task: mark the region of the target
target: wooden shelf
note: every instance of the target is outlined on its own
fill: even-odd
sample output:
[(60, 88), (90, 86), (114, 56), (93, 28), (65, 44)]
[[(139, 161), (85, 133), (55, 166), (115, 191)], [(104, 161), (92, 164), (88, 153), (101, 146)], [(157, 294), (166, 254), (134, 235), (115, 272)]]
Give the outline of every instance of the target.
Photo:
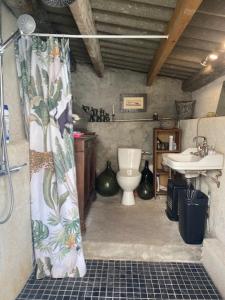
[(163, 174), (167, 175), (169, 172), (170, 171), (166, 171), (162, 169), (156, 169), (156, 173), (159, 174)]
[(162, 133), (167, 132), (167, 133), (170, 132), (180, 132), (180, 129), (178, 128), (170, 128), (166, 129), (165, 127), (165, 129), (161, 128), (154, 128), (159, 132), (164, 132)]
[(179, 153), (180, 151), (181, 150), (168, 151), (170, 150), (156, 150), (157, 153)]
[[(179, 153), (181, 150), (181, 130), (177, 128), (169, 129), (154, 128), (153, 141), (153, 168), (154, 182), (154, 186), (155, 196), (158, 195), (167, 195), (167, 191), (161, 190), (157, 193), (157, 174), (159, 177), (159, 184), (162, 186), (167, 186), (169, 175), (170, 177), (171, 173), (169, 170), (167, 171), (162, 168), (162, 154), (165, 153)], [(168, 148), (169, 137), (171, 134), (174, 138), (175, 144), (176, 142), (177, 149), (173, 151), (167, 150), (158, 150), (157, 147), (157, 140), (161, 140), (159, 141), (166, 144)]]
[(167, 195), (167, 191), (161, 190), (159, 191), (157, 193), (157, 190), (155, 194), (158, 195)]

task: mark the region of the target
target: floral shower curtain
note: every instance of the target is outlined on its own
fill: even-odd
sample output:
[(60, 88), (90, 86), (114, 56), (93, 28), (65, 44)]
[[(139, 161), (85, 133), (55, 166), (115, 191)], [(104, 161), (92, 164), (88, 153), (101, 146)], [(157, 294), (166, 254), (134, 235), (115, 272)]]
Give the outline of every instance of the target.
[(18, 42), (16, 49), (17, 65), (21, 99), (26, 123), (27, 133), (29, 127), (30, 153), (31, 195), (32, 227), (35, 256), (37, 267), (36, 278), (51, 276), (55, 278), (85, 276), (86, 268), (82, 249), (76, 183), (76, 178), (74, 162), (73, 143), (71, 133), (71, 101), (69, 59), (69, 43), (65, 40), (60, 41), (54, 38), (43, 41), (37, 37), (22, 37)]

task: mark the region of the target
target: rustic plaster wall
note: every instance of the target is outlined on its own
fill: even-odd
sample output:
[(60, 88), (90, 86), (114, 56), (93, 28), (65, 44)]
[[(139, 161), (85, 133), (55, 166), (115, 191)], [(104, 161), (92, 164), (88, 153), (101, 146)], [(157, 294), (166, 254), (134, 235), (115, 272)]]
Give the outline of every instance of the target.
[[(115, 109), (116, 119), (151, 118), (154, 112), (158, 112), (160, 117), (176, 117), (174, 102), (176, 100), (191, 100), (191, 93), (184, 93), (181, 88), (181, 81), (179, 80), (163, 77), (158, 78), (151, 87), (146, 87), (146, 75), (141, 73), (125, 70), (110, 68), (106, 68), (103, 78), (98, 78), (90, 66), (78, 64), (76, 72), (72, 74), (72, 89), (74, 100), (78, 103), (96, 107), (98, 108), (102, 107), (112, 114), (112, 105), (115, 104)], [(152, 140), (153, 128), (159, 126), (159, 122), (127, 122), (121, 123), (117, 122), (115, 123), (89, 123), (89, 130), (94, 131), (98, 135), (97, 156), (97, 172), (103, 170), (105, 165), (105, 160), (111, 160), (115, 171), (118, 167), (117, 162), (117, 151), (118, 147), (135, 147), (143, 149), (152, 153)], [(147, 93), (148, 96), (147, 111), (142, 113), (120, 113), (119, 99), (121, 93)]]
[[(158, 112), (159, 116), (164, 117), (176, 117), (174, 102), (176, 100), (191, 100), (191, 93), (184, 93), (181, 88), (181, 81), (165, 77), (158, 77), (150, 88), (146, 86), (146, 76), (145, 74), (127, 70), (123, 70), (112, 68), (105, 68), (104, 77), (100, 78), (97, 76), (89, 65), (78, 64), (76, 72), (72, 74), (72, 90), (76, 103), (92, 106), (98, 108), (102, 107), (111, 114), (112, 112), (112, 105), (115, 104), (115, 113), (117, 119), (128, 119), (135, 118), (152, 117), (153, 112)], [(125, 93), (147, 93), (148, 98), (147, 103), (147, 111), (142, 113), (120, 113), (120, 94)]]
[[(104, 170), (107, 159), (112, 162), (112, 166), (115, 171), (118, 171), (118, 166), (117, 151), (119, 147), (128, 147), (139, 148), (152, 153), (153, 128), (158, 126), (159, 122), (139, 122), (131, 123), (133, 122), (115, 123), (112, 122), (108, 123), (89, 123), (88, 127), (90, 131), (96, 132), (97, 136), (97, 174)], [(145, 158), (151, 161), (152, 157), (146, 155)]]
[[(12, 179), (14, 188), (15, 202), (13, 213), (10, 219), (7, 223), (0, 225), (0, 300), (14, 300), (24, 285), (32, 270), (32, 249), (31, 232), (30, 209), (29, 186), (29, 168), (27, 165), (19, 172), (12, 174)], [(21, 164), (29, 161), (29, 147), (28, 143), (25, 139), (24, 135), (18, 90), (15, 62), (14, 49), (13, 44), (5, 51), (3, 58), (4, 78), (4, 83), (5, 103), (9, 104), (10, 118), (10, 134), (11, 140), (8, 146), (9, 160), (11, 166)], [(3, 40), (5, 40), (17, 29), (15, 17), (9, 11), (5, 6), (2, 6), (2, 26)], [(6, 177), (0, 177), (0, 219), (7, 213), (9, 203), (8, 184)]]

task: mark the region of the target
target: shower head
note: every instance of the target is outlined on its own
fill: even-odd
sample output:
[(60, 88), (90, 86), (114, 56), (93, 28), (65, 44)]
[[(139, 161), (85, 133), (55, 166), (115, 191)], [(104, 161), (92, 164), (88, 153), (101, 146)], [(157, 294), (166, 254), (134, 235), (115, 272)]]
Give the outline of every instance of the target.
[(27, 14), (23, 14), (18, 18), (17, 23), (18, 28), (21, 34), (29, 34), (33, 33), (36, 27), (36, 25), (35, 21), (32, 16), (31, 16)]
[(4, 42), (0, 44), (0, 53), (1, 55), (4, 51), (4, 49), (8, 47), (11, 43), (13, 41), (17, 40), (21, 35), (22, 34), (28, 35), (33, 33), (36, 27), (36, 25), (35, 20), (31, 16), (27, 14), (24, 14), (20, 16), (17, 21), (18, 30), (14, 33)]
[(41, 0), (45, 5), (53, 7), (65, 7), (73, 3), (76, 0)]

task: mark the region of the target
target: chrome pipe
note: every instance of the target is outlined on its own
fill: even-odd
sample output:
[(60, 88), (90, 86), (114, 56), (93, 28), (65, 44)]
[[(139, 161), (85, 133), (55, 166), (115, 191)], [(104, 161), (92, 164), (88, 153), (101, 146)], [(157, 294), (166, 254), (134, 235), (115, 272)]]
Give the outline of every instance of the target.
[(0, 220), (0, 224), (4, 224), (8, 221), (12, 214), (15, 200), (14, 195), (13, 185), (12, 183), (11, 172), (20, 170), (17, 168), (10, 168), (9, 163), (8, 151), (7, 147), (6, 138), (6, 134), (4, 118), (4, 96), (3, 73), (3, 55), (4, 51), (11, 43), (17, 39), (23, 34), (30, 34), (35, 31), (36, 24), (34, 20), (30, 15), (24, 14), (19, 17), (17, 21), (18, 30), (14, 33), (3, 43), (0, 35), (0, 142), (1, 146), (0, 161), (0, 167), (1, 175), (5, 175), (7, 176), (10, 195), (10, 200), (9, 209), (5, 217)]
[(56, 37), (60, 38), (79, 39), (168, 39), (169, 35), (109, 35), (111, 34), (104, 35), (100, 34), (90, 35), (83, 35), (77, 34), (79, 35), (65, 34), (59, 34), (37, 33), (34, 33), (30, 34), (26, 34), (30, 36), (45, 37)]
[(10, 42), (17, 40), (21, 35), (20, 31), (19, 30), (17, 31), (10, 36), (7, 40), (0, 45), (0, 52), (3, 53), (5, 49), (6, 48), (12, 43)]
[(3, 79), (3, 54), (0, 54), (0, 107), (1, 111), (0, 116), (1, 138), (1, 149), (2, 149), (0, 165), (1, 169), (4, 169), (7, 175), (8, 182), (10, 195), (10, 200), (9, 209), (6, 215), (6, 216), (1, 219), (0, 220), (0, 224), (3, 224), (7, 222), (11, 216), (13, 211), (14, 203), (15, 199), (14, 197), (14, 193), (11, 176), (9, 162), (8, 153), (6, 141), (6, 135), (4, 119), (4, 100)]
[[(3, 92), (3, 56), (4, 55), (0, 54), (0, 141), (2, 147), (2, 144), (4, 132), (4, 121), (3, 123), (4, 115), (4, 109)], [(5, 151), (1, 151), (0, 164), (0, 169), (4, 160), (3, 156), (3, 152)], [(3, 150), (3, 149), (1, 146), (1, 150)]]

